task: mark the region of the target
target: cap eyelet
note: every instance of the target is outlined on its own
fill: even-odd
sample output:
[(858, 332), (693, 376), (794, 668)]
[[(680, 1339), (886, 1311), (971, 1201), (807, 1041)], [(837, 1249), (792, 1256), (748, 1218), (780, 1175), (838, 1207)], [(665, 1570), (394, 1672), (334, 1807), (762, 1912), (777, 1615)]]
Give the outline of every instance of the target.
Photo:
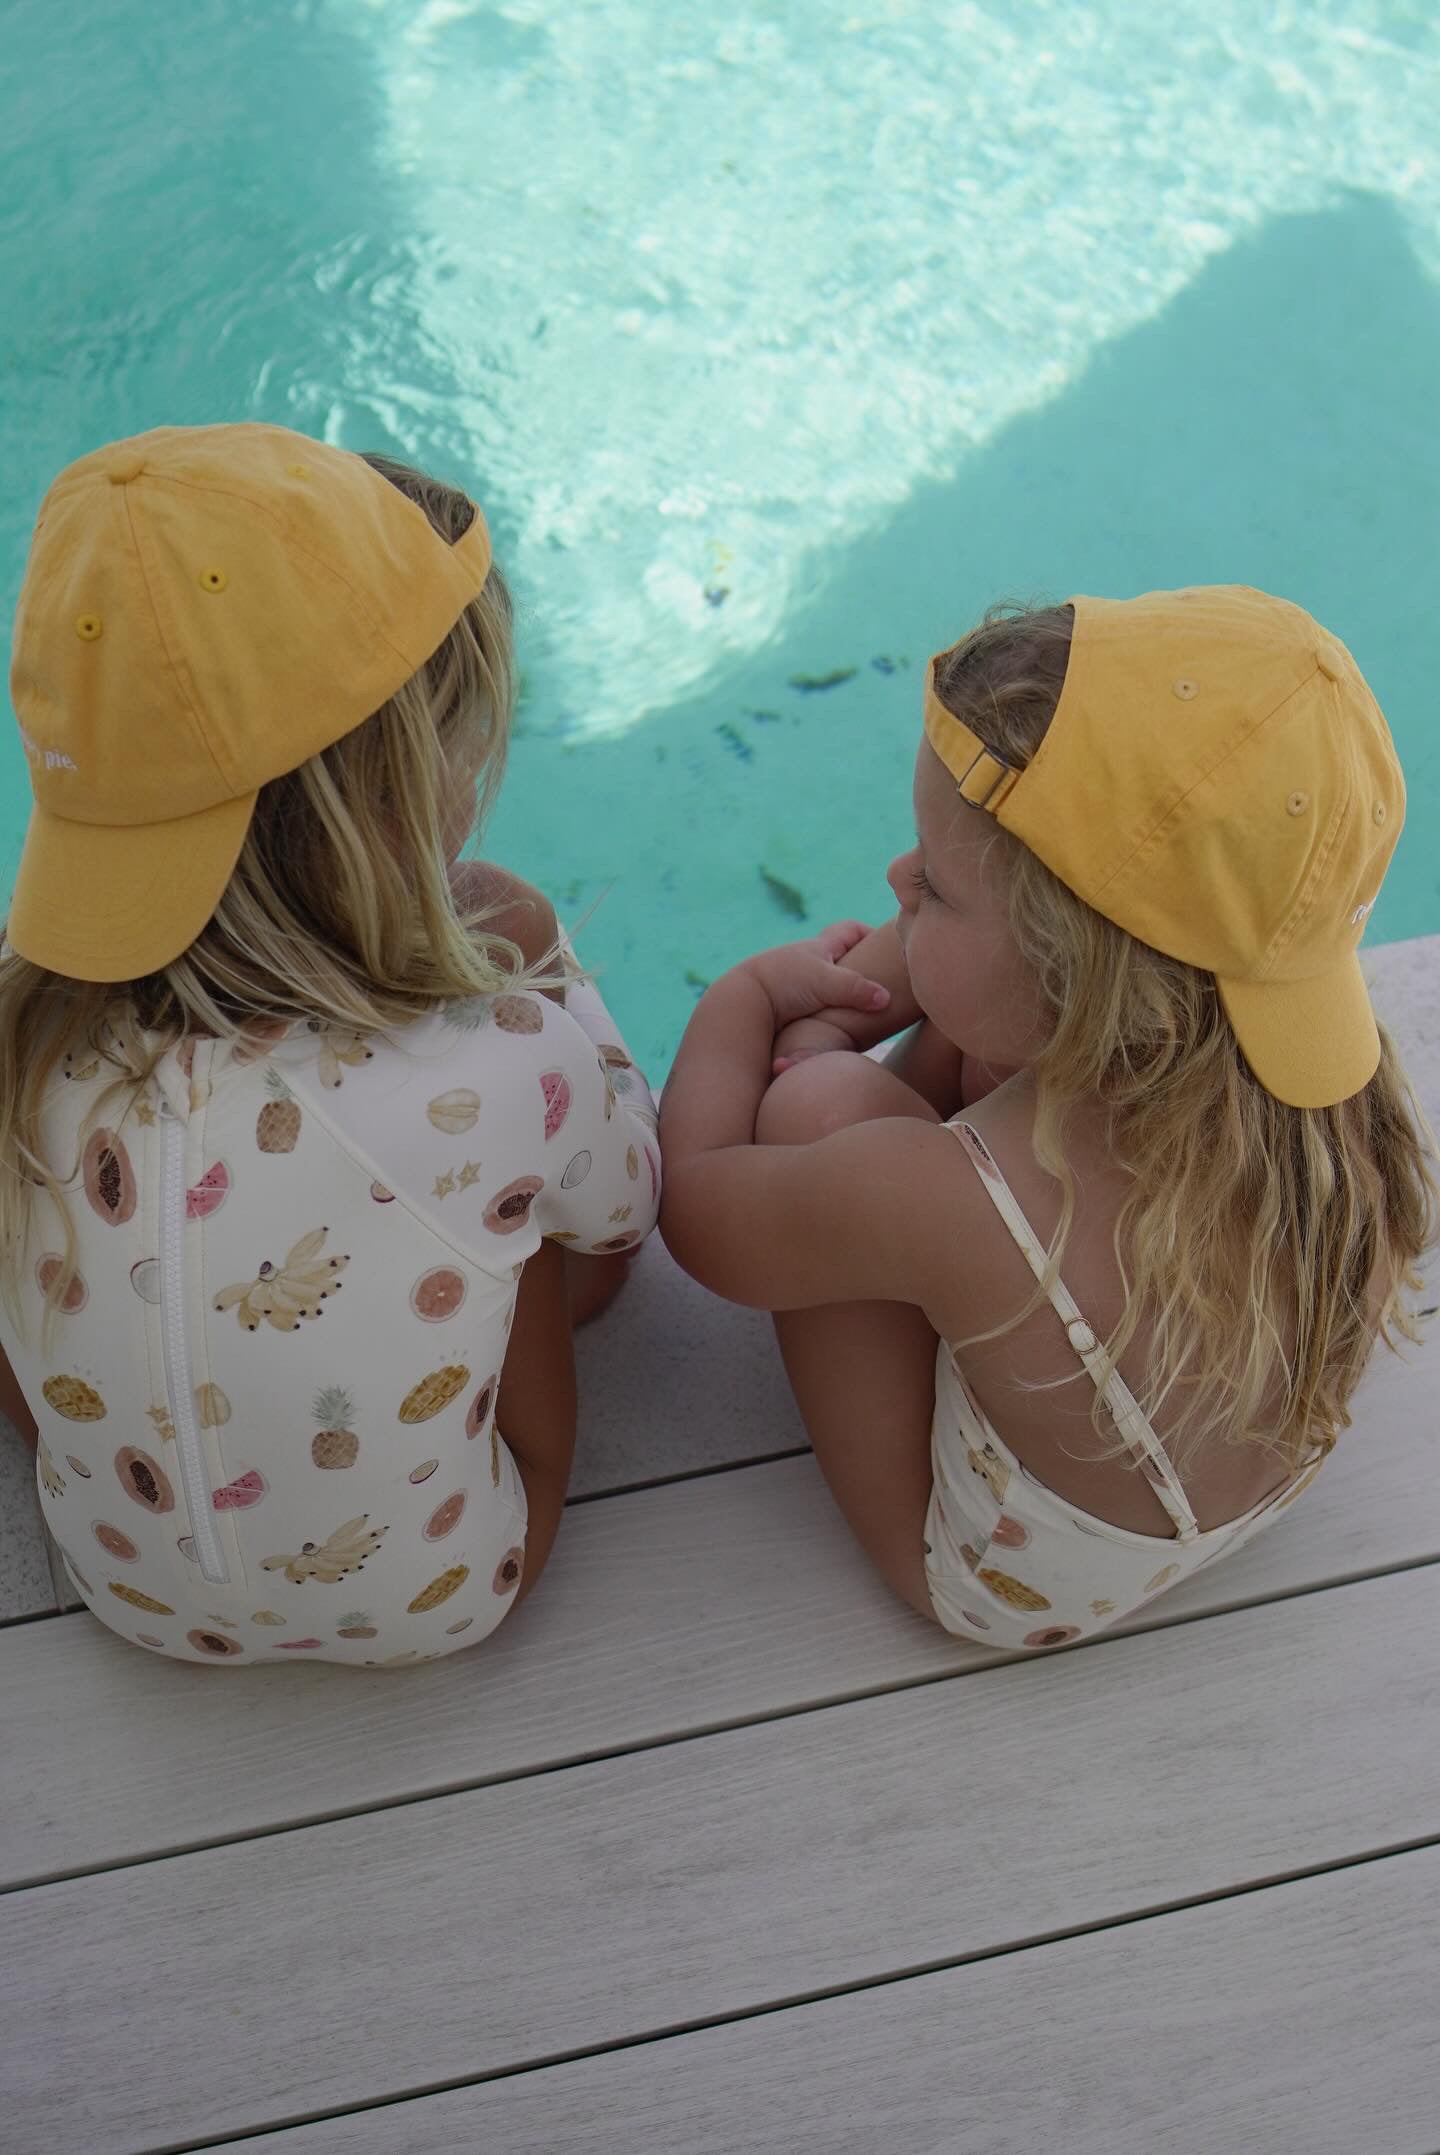
[(1287, 813), (1293, 817), (1302, 814), (1309, 805), (1309, 797), (1307, 793), (1297, 790), (1289, 795), (1286, 802)]
[(74, 626), (75, 632), (80, 639), (87, 642), (98, 640), (103, 632), (103, 620), (96, 614), (82, 614), (75, 619)]
[(1173, 685), (1173, 693), (1178, 699), (1186, 701), (1193, 700), (1198, 694), (1198, 685), (1193, 679), (1182, 678), (1175, 681)]
[(228, 580), (226, 573), (221, 569), (212, 567), (201, 571), (198, 578), (201, 588), (212, 594), (218, 594), (226, 588)]
[(1388, 817), (1386, 807), (1383, 802), (1377, 801), (1372, 808), (1372, 820), (1378, 826), (1383, 825)]

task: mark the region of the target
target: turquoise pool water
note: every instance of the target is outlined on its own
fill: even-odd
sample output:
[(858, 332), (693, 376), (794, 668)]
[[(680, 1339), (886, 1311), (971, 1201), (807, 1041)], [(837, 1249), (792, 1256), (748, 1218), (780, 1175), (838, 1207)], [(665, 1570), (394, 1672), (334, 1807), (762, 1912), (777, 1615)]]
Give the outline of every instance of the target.
[[(1440, 534), (1440, 135), (1440, 21), (1432, 4), (993, 0), (731, 0), (726, 8), (648, 0), (246, 0), (9, 0), (0, 50), (0, 613), (7, 631), (35, 504), (56, 468), (98, 442), (156, 424), (255, 416), (432, 465), (477, 493), (521, 602), (526, 699), (490, 849), (545, 885), (574, 920), (640, 1053), (662, 1066), (700, 984), (740, 954), (840, 912), (882, 913), (884, 862), (905, 839), (921, 666), (993, 597), (1242, 579), (1306, 603), (1358, 653), (1390, 718), (1410, 779), (1410, 825), (1371, 924), (1371, 941), (1440, 930), (1440, 614), (1430, 596)], [(24, 819), (24, 765), (11, 731), (0, 742), (0, 885), (8, 887)]]

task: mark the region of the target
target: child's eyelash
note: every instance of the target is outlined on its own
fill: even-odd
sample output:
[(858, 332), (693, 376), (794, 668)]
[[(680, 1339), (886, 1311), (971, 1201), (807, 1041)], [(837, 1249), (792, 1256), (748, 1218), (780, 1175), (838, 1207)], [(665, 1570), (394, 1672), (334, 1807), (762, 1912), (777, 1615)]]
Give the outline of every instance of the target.
[(934, 898), (939, 897), (922, 866), (911, 870), (911, 880), (914, 888), (920, 895)]

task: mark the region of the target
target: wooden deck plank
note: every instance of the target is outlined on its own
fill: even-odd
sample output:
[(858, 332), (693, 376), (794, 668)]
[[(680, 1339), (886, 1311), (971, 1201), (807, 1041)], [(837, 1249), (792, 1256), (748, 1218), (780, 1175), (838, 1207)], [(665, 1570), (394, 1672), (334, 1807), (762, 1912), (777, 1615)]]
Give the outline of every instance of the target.
[[(6, 1740), (0, 1760), (0, 1885), (38, 1880), (583, 1758), (995, 1660), (985, 1648), (948, 1639), (897, 1603), (862, 1564), (808, 1456), (582, 1505), (570, 1511), (552, 1570), (534, 1600), (482, 1650), (390, 1679), (332, 1668), (184, 1668), (121, 1643), (83, 1614), (0, 1631), (0, 1696), (5, 1700)], [(1440, 1489), (1429, 1384), (1440, 1370), (1440, 1336), (1409, 1367), (1387, 1357), (1367, 1383), (1356, 1427), (1310, 1493), (1267, 1536), (1158, 1603), (1138, 1621), (1148, 1626), (1440, 1556)], [(182, 1770), (181, 1742), (211, 1762), (203, 1777)], [(96, 1801), (95, 1759), (105, 1759), (104, 1800)]]
[(1440, 2114), (1440, 1948), (1431, 1914), (1440, 1897), (1440, 1851), (1426, 1849), (988, 1961), (249, 2140), (248, 2155), (473, 2155), (476, 2149), (559, 2150), (575, 2155), (869, 2155), (888, 2147), (913, 2155), (1013, 2155), (1033, 2149), (1101, 2155), (1431, 2155)]
[[(95, 2155), (165, 2147), (327, 2112), (1039, 1939), (1440, 1835), (1432, 1736), (1440, 1689), (1440, 1571), (1428, 1568), (687, 1742), (361, 1817), (21, 1892), (6, 1900), (0, 2002), (10, 2155), (49, 2155), (58, 2137)], [(191, 2001), (198, 2069), (177, 2074), (160, 2033), (170, 1999)], [(214, 1762), (181, 1742), (173, 1772), (208, 1782)], [(103, 1761), (91, 1801), (104, 1804)]]

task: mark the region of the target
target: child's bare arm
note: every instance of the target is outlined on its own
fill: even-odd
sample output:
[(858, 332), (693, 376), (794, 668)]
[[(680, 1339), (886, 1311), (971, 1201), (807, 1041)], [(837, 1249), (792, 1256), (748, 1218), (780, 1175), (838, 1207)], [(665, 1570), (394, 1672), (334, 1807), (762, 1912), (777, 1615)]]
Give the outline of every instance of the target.
[(774, 1070), (810, 1054), (843, 1049), (866, 1050), (914, 1025), (922, 1015), (914, 997), (898, 935), (898, 922), (893, 920), (866, 935), (847, 956), (846, 964), (889, 990), (890, 1004), (882, 1013), (836, 1008), (798, 1021), (782, 1029), (774, 1044)]
[[(559, 926), (553, 906), (539, 889), (497, 864), (463, 859), (454, 863), (448, 874), (457, 906), (465, 914), (484, 915), (481, 933), (507, 939), (519, 948), (527, 966), (539, 966), (556, 952), (559, 941)], [(542, 990), (554, 1001), (563, 1002), (563, 989)]]

